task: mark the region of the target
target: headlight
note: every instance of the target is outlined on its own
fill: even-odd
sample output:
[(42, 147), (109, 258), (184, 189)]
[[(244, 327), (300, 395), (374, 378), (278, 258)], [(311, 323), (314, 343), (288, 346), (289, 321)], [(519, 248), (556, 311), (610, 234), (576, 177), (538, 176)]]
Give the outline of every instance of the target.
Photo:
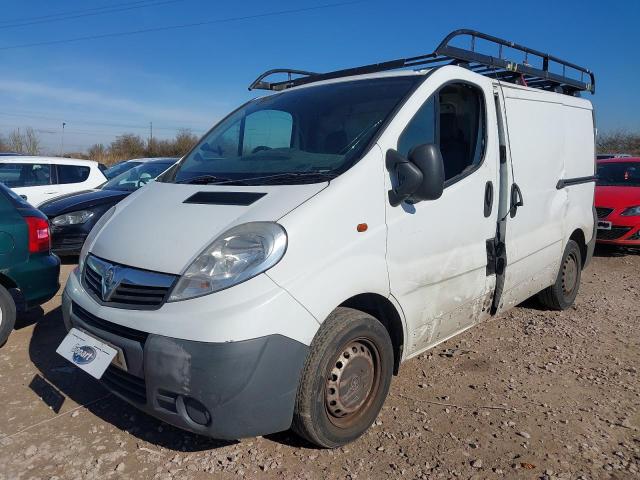
[(52, 219), (51, 223), (56, 226), (66, 226), (70, 225), (83, 224), (85, 223), (94, 216), (94, 212), (90, 210), (81, 210), (79, 211), (72, 212), (58, 216)]
[(276, 264), (284, 255), (287, 245), (287, 235), (283, 227), (276, 223), (268, 222), (252, 222), (239, 225), (230, 229), (210, 244), (196, 257), (183, 274), (174, 288), (168, 301), (178, 301), (206, 295), (229, 287), (247, 280), (267, 270)]
[(84, 262), (88, 253), (89, 246), (92, 244), (96, 237), (103, 227), (115, 212), (117, 206), (112, 206), (109, 210), (105, 212), (99, 220), (95, 224), (85, 240), (79, 256), (78, 269), (81, 275), (83, 268)]
[(621, 216), (640, 216), (640, 206), (636, 206), (628, 208), (621, 213)]

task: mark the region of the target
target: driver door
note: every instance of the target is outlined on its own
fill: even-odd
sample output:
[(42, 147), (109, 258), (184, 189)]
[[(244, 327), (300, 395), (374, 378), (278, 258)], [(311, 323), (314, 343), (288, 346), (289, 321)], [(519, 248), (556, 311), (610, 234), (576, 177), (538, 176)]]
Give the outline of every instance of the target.
[[(414, 146), (432, 142), (439, 147), (445, 164), (445, 189), (440, 199), (392, 207), (387, 201), (386, 210), (388, 234), (387, 257), (391, 293), (403, 308), (408, 328), (407, 355), (414, 355), (489, 316), (496, 275), (488, 268), (487, 241), (495, 237), (498, 206), (497, 198), (499, 154), (496, 126), (495, 110), (488, 107), (487, 100), (494, 99), (491, 84), (472, 75), (452, 81), (445, 78), (443, 72), (437, 70), (410, 99), (379, 141), (384, 153), (391, 148), (406, 156)], [(387, 174), (386, 187), (391, 188), (390, 178)]]

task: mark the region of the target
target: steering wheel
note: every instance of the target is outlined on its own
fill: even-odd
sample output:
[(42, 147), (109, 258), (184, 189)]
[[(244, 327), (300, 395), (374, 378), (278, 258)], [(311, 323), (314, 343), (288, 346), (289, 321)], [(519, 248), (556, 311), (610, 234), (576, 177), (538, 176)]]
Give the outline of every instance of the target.
[(271, 150), (272, 148), (267, 146), (261, 145), (254, 148), (251, 153), (253, 154), (262, 151)]

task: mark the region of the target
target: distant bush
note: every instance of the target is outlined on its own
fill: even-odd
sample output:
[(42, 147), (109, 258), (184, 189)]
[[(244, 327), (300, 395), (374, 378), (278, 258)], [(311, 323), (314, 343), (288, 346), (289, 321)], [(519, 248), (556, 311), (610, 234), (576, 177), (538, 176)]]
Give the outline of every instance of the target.
[(596, 141), (598, 153), (624, 153), (631, 154), (635, 156), (640, 156), (640, 132), (633, 133), (625, 130), (619, 130), (600, 134), (599, 134)]
[(119, 136), (107, 146), (103, 144), (94, 144), (88, 149), (87, 156), (91, 159), (109, 165), (120, 161), (134, 158), (149, 157), (180, 157), (187, 153), (198, 141), (198, 137), (188, 129), (184, 129), (179, 131), (173, 139), (158, 139), (154, 138), (151, 142), (145, 141), (141, 136), (130, 133), (126, 133)]

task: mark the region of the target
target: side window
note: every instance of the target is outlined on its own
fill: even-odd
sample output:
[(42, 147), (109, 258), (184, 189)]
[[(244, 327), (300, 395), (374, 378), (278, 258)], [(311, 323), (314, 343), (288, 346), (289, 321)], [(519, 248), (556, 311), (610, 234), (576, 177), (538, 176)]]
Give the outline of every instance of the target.
[(436, 143), (436, 104), (434, 95), (426, 101), (409, 123), (401, 135), (398, 142), (398, 152), (407, 157), (410, 150), (415, 146), (423, 144), (429, 144)]
[(5, 163), (0, 165), (0, 181), (9, 187), (13, 188), (48, 185), (51, 183), (51, 170), (50, 165), (46, 164), (28, 163)]
[(479, 88), (463, 83), (446, 85), (428, 99), (412, 119), (399, 137), (397, 150), (406, 157), (413, 147), (422, 144), (435, 143), (439, 145), (445, 167), (445, 180), (454, 179), (470, 170), (482, 162), (485, 145), (485, 125), (484, 98)]
[(90, 168), (85, 166), (69, 165), (56, 165), (57, 172), (58, 176), (58, 184), (66, 184), (81, 183), (85, 181), (89, 176), (90, 172)]
[(248, 115), (245, 120), (243, 143), (243, 155), (247, 155), (261, 150), (279, 148), (289, 148), (291, 144), (293, 125), (293, 120), (291, 114), (283, 111), (271, 110), (262, 110)]
[(485, 134), (485, 115), (483, 105), (483, 96), (479, 89), (468, 84), (461, 83), (447, 85), (439, 91), (439, 143), (445, 167), (445, 179), (450, 180), (466, 172), (481, 163), (484, 152)]

